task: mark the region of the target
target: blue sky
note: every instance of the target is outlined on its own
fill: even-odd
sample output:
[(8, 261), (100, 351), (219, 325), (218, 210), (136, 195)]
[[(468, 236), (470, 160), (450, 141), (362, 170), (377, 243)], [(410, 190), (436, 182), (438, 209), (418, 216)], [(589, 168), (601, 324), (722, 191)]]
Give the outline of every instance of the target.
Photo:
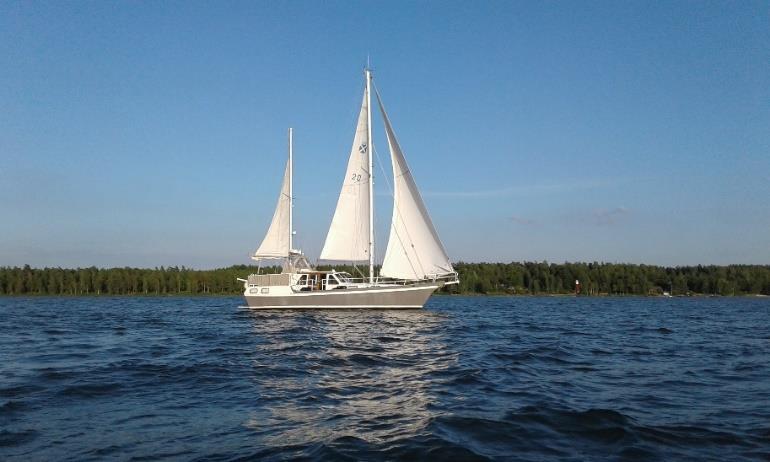
[[(181, 265), (208, 268), (248, 262), (272, 216), (286, 153), (286, 128), (295, 127), (295, 220), (299, 245), (315, 259), (331, 219), (350, 146), (363, 85), (362, 70), (368, 54), (392, 122), (443, 242), (454, 261), (606, 261), (677, 265), (689, 264), (770, 263), (770, 15), (767, 2), (114, 2), (4, 2), (0, 3), (0, 265), (63, 266), (140, 266)], [(376, 183), (379, 255), (384, 250), (391, 207), (382, 174)], [(382, 126), (374, 127), (375, 144), (389, 173)]]

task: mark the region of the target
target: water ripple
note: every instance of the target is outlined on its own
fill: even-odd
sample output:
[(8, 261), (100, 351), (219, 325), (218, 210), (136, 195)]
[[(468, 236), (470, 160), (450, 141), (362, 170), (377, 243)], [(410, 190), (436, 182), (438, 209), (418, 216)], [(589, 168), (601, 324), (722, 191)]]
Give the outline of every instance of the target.
[(770, 318), (770, 302), (751, 299), (533, 298), (433, 297), (426, 310), (390, 311), (253, 312), (235, 298), (0, 298), (0, 459), (5, 460), (355, 460), (677, 460), (768, 460), (770, 452)]

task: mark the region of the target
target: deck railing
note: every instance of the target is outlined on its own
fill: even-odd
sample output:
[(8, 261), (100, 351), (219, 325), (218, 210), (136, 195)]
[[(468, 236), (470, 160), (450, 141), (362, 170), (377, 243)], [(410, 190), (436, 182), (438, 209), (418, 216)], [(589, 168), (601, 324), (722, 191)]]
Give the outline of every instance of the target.
[[(291, 277), (291, 273), (281, 273), (277, 274), (265, 274), (261, 275), (253, 274), (249, 275), (247, 280), (238, 279), (252, 286), (266, 287), (277, 286), (286, 286), (291, 285), (292, 289), (296, 291), (309, 291), (326, 290), (326, 281), (323, 279), (319, 280), (308, 275), (296, 284), (291, 284)], [(374, 285), (405, 286), (414, 285), (429, 282), (442, 282), (446, 285), (455, 284), (459, 281), (456, 273), (442, 275), (437, 275), (419, 280), (408, 280), (383, 277), (378, 277), (374, 278)], [(369, 278), (363, 277), (356, 278), (350, 277), (343, 277), (338, 273), (334, 273), (340, 280), (340, 284), (334, 284), (335, 288), (348, 288), (360, 286), (368, 286)]]

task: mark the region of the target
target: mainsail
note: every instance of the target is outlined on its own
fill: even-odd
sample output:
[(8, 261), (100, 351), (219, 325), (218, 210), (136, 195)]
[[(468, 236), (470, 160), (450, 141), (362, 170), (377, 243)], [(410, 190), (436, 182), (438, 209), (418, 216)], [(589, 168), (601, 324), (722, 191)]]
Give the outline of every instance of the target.
[(264, 258), (279, 258), (288, 257), (290, 253), (291, 201), (291, 156), (287, 162), (281, 191), (272, 220), (265, 237), (253, 257), (257, 259)]
[(357, 126), (347, 168), (333, 218), (320, 256), (321, 260), (361, 261), (369, 259), (370, 225), (369, 221), (370, 207), (369, 170), (369, 144), (368, 140), (369, 124), (368, 94), (365, 92), (358, 119)]
[(399, 145), (378, 93), (377, 99), (384, 122), (392, 163), (394, 182), (394, 198), (392, 220), (389, 239), (380, 275), (393, 278), (415, 280), (450, 274), (454, 272), (449, 258), (437, 234)]

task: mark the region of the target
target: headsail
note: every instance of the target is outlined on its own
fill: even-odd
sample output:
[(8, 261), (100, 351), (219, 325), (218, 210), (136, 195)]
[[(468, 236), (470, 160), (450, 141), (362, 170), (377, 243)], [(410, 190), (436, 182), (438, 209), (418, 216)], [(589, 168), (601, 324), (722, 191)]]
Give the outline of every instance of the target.
[(399, 145), (378, 93), (377, 99), (384, 122), (392, 162), (394, 181), (394, 199), (392, 221), (389, 239), (380, 275), (393, 278), (415, 280), (450, 274), (455, 272), (437, 234)]
[(265, 237), (253, 257), (257, 259), (266, 258), (279, 258), (288, 257), (290, 253), (290, 228), (291, 224), (290, 220), (291, 210), (291, 157), (287, 162), (281, 191), (272, 220)]
[(368, 131), (369, 117), (368, 96), (365, 92), (358, 119), (357, 126), (347, 168), (333, 218), (320, 256), (322, 260), (361, 261), (369, 259), (369, 252), (370, 226), (369, 219), (370, 207), (369, 170), (369, 155)]

